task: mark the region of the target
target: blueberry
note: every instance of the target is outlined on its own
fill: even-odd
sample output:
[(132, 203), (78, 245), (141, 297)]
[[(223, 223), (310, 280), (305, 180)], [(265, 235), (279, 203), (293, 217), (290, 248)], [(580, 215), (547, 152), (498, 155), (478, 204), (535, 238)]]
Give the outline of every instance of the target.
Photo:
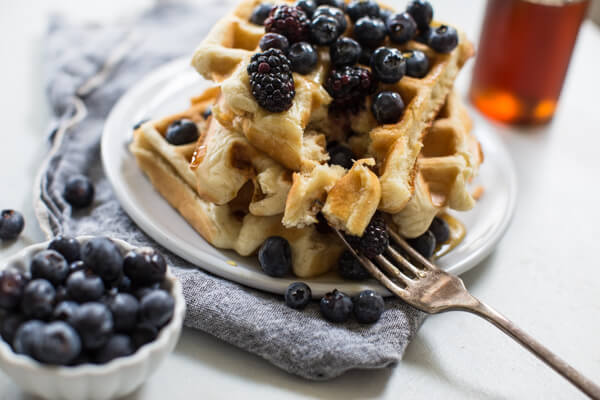
[(31, 320), (21, 324), (14, 335), (13, 346), (14, 351), (18, 354), (23, 354), (35, 358), (37, 351), (37, 347), (41, 341), (42, 332), (45, 325), (42, 321), (36, 320)]
[(314, 69), (318, 61), (318, 53), (312, 45), (306, 42), (297, 42), (292, 45), (289, 50), (287, 56), (292, 65), (292, 70), (301, 74), (308, 74)]
[(428, 231), (418, 237), (413, 239), (409, 239), (407, 242), (419, 253), (424, 257), (428, 259), (432, 257), (435, 251), (436, 245), (437, 245), (435, 237), (431, 231)]
[(97, 349), (104, 345), (113, 333), (113, 320), (111, 312), (104, 304), (96, 302), (89, 302), (78, 307), (72, 318), (72, 324), (79, 334), (81, 338), (84, 348), (91, 350)]
[(154, 290), (143, 297), (140, 302), (140, 320), (159, 328), (166, 324), (172, 317), (174, 310), (174, 299), (170, 294), (163, 290)]
[(145, 287), (141, 287), (135, 288), (133, 295), (139, 300), (140, 300), (146, 295), (155, 290), (160, 289), (159, 285), (151, 285), (153, 286)]
[(253, 11), (250, 18), (250, 22), (257, 25), (263, 25), (274, 5), (266, 3), (264, 3), (257, 6)]
[(131, 281), (127, 276), (123, 275), (117, 286), (117, 290), (120, 292), (128, 292), (130, 291), (132, 286)]
[(132, 126), (132, 129), (135, 130), (139, 129), (143, 124), (149, 121), (149, 118), (144, 118), (140, 120)]
[(27, 278), (20, 272), (13, 268), (0, 271), (0, 307), (1, 307), (7, 310), (12, 309), (18, 306), (23, 296), (24, 290), (28, 282)]
[(0, 215), (0, 240), (4, 240), (6, 241), (15, 239), (20, 235), (24, 228), (25, 223), (23, 215), (19, 212), (14, 210), (3, 210)]
[(29, 282), (25, 288), (21, 304), (21, 308), (26, 317), (45, 320), (49, 318), (52, 314), (56, 291), (50, 282), (44, 279), (36, 279)]
[(309, 303), (312, 297), (312, 293), (310, 287), (304, 283), (300, 282), (296, 282), (289, 285), (285, 293), (285, 301), (287, 306), (294, 309), (304, 309)]
[(355, 156), (351, 149), (346, 146), (341, 144), (338, 144), (328, 149), (330, 156), (329, 164), (334, 165), (339, 165), (347, 169), (352, 168), (354, 162)]
[(320, 15), (313, 19), (311, 23), (311, 35), (313, 42), (319, 45), (330, 45), (340, 36), (341, 30), (338, 23), (335, 18), (325, 15)]
[(359, 63), (365, 65), (369, 66), (370, 65), (370, 61), (374, 50), (365, 46), (362, 46), (361, 53), (359, 59)]
[(79, 307), (79, 304), (73, 301), (60, 301), (54, 309), (53, 314), (53, 320), (60, 320), (64, 321), (68, 323), (72, 322), (74, 316), (76, 312)]
[(381, 8), (379, 18), (384, 21), (388, 21), (386, 20), (392, 15), (392, 11), (389, 11), (391, 10)]
[(36, 358), (43, 363), (58, 365), (67, 365), (77, 358), (81, 351), (82, 347), (81, 339), (75, 330), (63, 321), (55, 321), (44, 326), (41, 332), (39, 345), (37, 345)]
[(72, 366), (76, 366), (86, 364), (92, 364), (93, 362), (91, 355), (86, 352), (82, 352), (68, 365)]
[(151, 248), (141, 248), (132, 250), (126, 254), (123, 263), (123, 269), (126, 276), (130, 278), (131, 282), (135, 285), (140, 286), (146, 286), (163, 282), (165, 278), (167, 268), (167, 264), (163, 256), (158, 252)]
[(380, 7), (375, 1), (371, 0), (353, 0), (347, 7), (347, 13), (350, 17), (353, 22), (355, 22), (362, 17), (369, 16), (367, 17), (380, 18)]
[(116, 358), (129, 356), (135, 352), (135, 347), (130, 337), (126, 335), (118, 334), (111, 337), (96, 353), (95, 362), (101, 364), (105, 364)]
[(332, 64), (336, 66), (353, 65), (357, 63), (360, 57), (362, 49), (359, 43), (352, 39), (346, 37), (342, 37), (337, 40), (330, 48), (330, 53)]
[(391, 16), (386, 20), (386, 24), (389, 36), (391, 41), (398, 44), (403, 44), (414, 38), (417, 32), (417, 25), (411, 15), (405, 12), (399, 14), (395, 14)]
[(72, 263), (76, 261), (81, 260), (81, 249), (80, 244), (78, 240), (72, 237), (64, 236), (60, 235), (53, 239), (49, 244), (48, 249), (53, 250), (61, 254), (65, 258), (67, 262)]
[(146, 322), (141, 323), (137, 324), (134, 330), (130, 335), (134, 344), (136, 348), (140, 347), (155, 340), (158, 335), (158, 329), (154, 326)]
[(333, 292), (327, 292), (320, 302), (320, 309), (322, 314), (328, 321), (335, 322), (345, 322), (349, 318), (353, 308), (353, 304), (351, 298), (344, 293), (334, 289)]
[(135, 328), (140, 305), (137, 299), (132, 295), (125, 293), (120, 293), (110, 297), (107, 302), (108, 307), (112, 313), (113, 317), (114, 329), (117, 332), (122, 332), (126, 333), (130, 332)]
[(303, 10), (307, 16), (308, 18), (312, 18), (313, 14), (317, 7), (317, 6), (314, 0), (298, 0), (295, 4), (295, 6)]
[(84, 262), (80, 260), (78, 261), (73, 262), (69, 265), (69, 269), (70, 273), (73, 273), (79, 271), (83, 271), (89, 268), (87, 266)]
[(363, 46), (374, 48), (382, 44), (386, 36), (386, 27), (384, 22), (378, 19), (367, 17), (361, 17), (356, 23), (354, 27), (354, 38)]
[(278, 236), (273, 236), (268, 238), (267, 238), (260, 248), (258, 254), (259, 262), (263, 270), (267, 275), (275, 277), (282, 277), (290, 273), (292, 268), (292, 261), (291, 248), (287, 240)]
[(264, 51), (271, 48), (277, 48), (285, 52), (289, 49), (289, 43), (288, 39), (284, 36), (276, 33), (266, 33), (261, 39), (259, 43), (260, 49)]
[(444, 219), (439, 217), (435, 217), (430, 226), (428, 231), (431, 231), (435, 238), (437, 244), (441, 244), (447, 242), (450, 237), (450, 229), (448, 223)]
[(364, 290), (353, 298), (353, 308), (354, 314), (358, 322), (364, 324), (370, 324), (378, 321), (385, 308), (384, 301), (382, 297), (371, 290)]
[(104, 293), (105, 287), (101, 278), (89, 271), (78, 271), (71, 274), (68, 278), (66, 283), (67, 293), (70, 298), (80, 303), (100, 300)]
[(32, 259), (30, 268), (32, 277), (34, 279), (46, 279), (54, 285), (57, 286), (64, 282), (70, 271), (69, 266), (63, 256), (59, 253), (53, 250), (45, 250), (36, 254)]
[(416, 23), (419, 30), (426, 30), (430, 24), (433, 18), (433, 9), (431, 5), (428, 1), (420, 0), (414, 0), (409, 3), (407, 7), (406, 12), (412, 16)]
[(93, 202), (95, 190), (93, 184), (86, 176), (81, 175), (77, 175), (69, 178), (66, 184), (63, 195), (65, 200), (74, 208), (84, 208), (90, 206)]
[(340, 10), (345, 10), (345, 7), (344, 0), (315, 0), (318, 7), (319, 6), (327, 6), (334, 7)]
[(363, 280), (370, 278), (369, 272), (364, 268), (360, 262), (351, 252), (346, 250), (342, 254), (338, 262), (338, 272), (342, 277), (346, 279), (358, 281)]
[(182, 145), (192, 143), (198, 139), (199, 135), (198, 129), (196, 124), (194, 121), (187, 119), (181, 119), (173, 122), (168, 126), (166, 134), (166, 138), (167, 142), (173, 145)]
[(418, 42), (423, 44), (428, 45), (430, 35), (431, 35), (432, 30), (428, 27), (427, 29), (419, 31), (415, 37), (414, 40)]
[(426, 54), (421, 51), (417, 50), (407, 51), (402, 53), (406, 61), (406, 75), (417, 78), (422, 78), (426, 76), (428, 72), (429, 68), (429, 60)]
[(90, 240), (83, 246), (82, 253), (82, 259), (87, 266), (95, 273), (101, 277), (105, 282), (110, 283), (115, 282), (121, 277), (123, 270), (123, 257), (117, 245), (109, 239), (105, 237), (97, 237)]
[(212, 107), (208, 106), (204, 111), (202, 115), (203, 119), (207, 120), (212, 114)]
[(0, 334), (6, 343), (11, 344), (14, 342), (14, 338), (16, 333), (18, 329), (25, 320), (25, 318), (22, 314), (18, 313), (9, 313), (3, 316), (0, 326)]
[(339, 8), (322, 5), (317, 8), (313, 15), (313, 19), (319, 16), (323, 15), (327, 16), (332, 17), (338, 22), (339, 28), (339, 33), (342, 34), (346, 31), (348, 23), (345, 15), (343, 11)]
[(69, 300), (66, 287), (61, 285), (55, 288), (56, 293), (55, 296), (54, 303), (57, 304), (63, 301)]
[(376, 49), (371, 58), (371, 67), (375, 76), (384, 83), (396, 83), (405, 75), (406, 69), (406, 62), (400, 51), (394, 48), (381, 47)]
[(372, 112), (379, 124), (393, 124), (398, 122), (404, 113), (405, 106), (401, 96), (395, 92), (385, 91), (377, 94), (375, 97), (371, 108)]
[(434, 50), (441, 53), (449, 53), (457, 47), (458, 43), (458, 34), (455, 28), (450, 26), (442, 25), (431, 30), (428, 39), (428, 45)]

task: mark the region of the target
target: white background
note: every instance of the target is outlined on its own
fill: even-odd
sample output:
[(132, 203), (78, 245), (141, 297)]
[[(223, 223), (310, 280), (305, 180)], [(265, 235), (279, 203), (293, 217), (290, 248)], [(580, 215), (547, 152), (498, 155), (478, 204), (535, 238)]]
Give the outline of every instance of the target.
[[(494, 306), (594, 380), (600, 383), (600, 265), (598, 258), (600, 231), (599, 183), (600, 167), (600, 112), (598, 96), (600, 89), (600, 29), (587, 21), (582, 29), (556, 118), (550, 126), (527, 131), (519, 131), (499, 126), (494, 127), (511, 151), (519, 174), (519, 200), (513, 223), (496, 251), (478, 267), (462, 276), (472, 293)], [(376, 371), (355, 371), (331, 382), (314, 383), (286, 374), (262, 360), (201, 333), (186, 329), (176, 349), (147, 384), (130, 399), (254, 398), (268, 399), (297, 398), (482, 399), (570, 399), (583, 397), (564, 380), (486, 322), (461, 312), (430, 317), (408, 349), (403, 361), (393, 368)], [(46, 146), (44, 136), (50, 114), (43, 91), (42, 38), (48, 14), (56, 10), (74, 21), (110, 21), (124, 19), (152, 3), (148, 0), (43, 0), (0, 0), (0, 127), (0, 208), (14, 208), (23, 211), (27, 220), (25, 234), (17, 243), (0, 246), (0, 257), (8, 255), (29, 244), (43, 239), (32, 212), (31, 185)], [(485, 1), (479, 0), (439, 1), (433, 1), (437, 17), (462, 27), (472, 40), (477, 40)], [(0, 400), (28, 399), (0, 371)], [(468, 65), (457, 84), (462, 94), (466, 94), (472, 65)], [(389, 1), (402, 8), (406, 1)]]

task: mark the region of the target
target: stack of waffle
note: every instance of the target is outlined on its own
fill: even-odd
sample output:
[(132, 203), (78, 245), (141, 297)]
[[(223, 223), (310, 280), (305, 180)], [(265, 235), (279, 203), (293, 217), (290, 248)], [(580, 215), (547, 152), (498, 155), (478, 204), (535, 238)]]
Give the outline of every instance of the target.
[[(376, 210), (383, 212), (391, 226), (405, 237), (414, 238), (426, 232), (434, 217), (449, 209), (468, 210), (476, 204), (468, 186), (483, 159), (478, 141), (471, 134), (471, 123), (464, 106), (453, 91), (453, 83), (462, 66), (474, 53), (470, 42), (459, 32), (459, 45), (448, 54), (437, 53), (415, 40), (399, 46), (387, 41), (385, 46), (422, 51), (429, 57), (429, 71), (424, 78), (405, 77), (395, 84), (380, 85), (382, 90), (399, 92), (406, 105), (402, 118), (395, 124), (379, 125), (369, 110), (371, 100), (367, 99), (364, 109), (342, 116), (328, 112), (332, 99), (323, 86), (330, 70), (328, 49), (319, 48), (319, 65), (308, 75), (293, 74), (296, 94), (291, 108), (277, 114), (260, 107), (252, 95), (247, 68), (252, 56), (259, 51), (259, 41), (265, 33), (264, 27), (249, 22), (252, 13), (261, 0), (244, 0), (232, 13), (218, 22), (195, 52), (192, 64), (202, 76), (215, 82), (215, 86), (192, 100), (189, 109), (179, 114), (146, 123), (136, 130), (131, 150), (155, 187), (206, 240), (216, 247), (234, 250), (242, 255), (252, 255), (269, 236), (282, 236), (290, 242), (294, 274), (302, 278), (320, 275), (335, 266), (343, 247), (328, 224), (351, 235), (361, 236)], [(196, 144), (171, 145), (165, 138), (168, 125), (183, 118), (194, 121), (200, 133)], [(350, 147), (357, 158), (350, 169), (328, 163), (327, 142), (342, 142)]]

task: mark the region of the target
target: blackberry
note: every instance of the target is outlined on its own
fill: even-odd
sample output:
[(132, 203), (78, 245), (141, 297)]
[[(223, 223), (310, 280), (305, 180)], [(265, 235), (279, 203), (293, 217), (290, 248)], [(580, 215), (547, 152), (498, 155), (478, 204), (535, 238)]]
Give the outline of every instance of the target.
[(332, 70), (326, 82), (325, 87), (329, 94), (333, 97), (333, 101), (331, 105), (332, 109), (340, 111), (345, 110), (356, 111), (363, 105), (365, 98), (376, 90), (377, 84), (370, 71), (364, 68), (357, 66), (346, 66), (342, 68)]
[(250, 82), (252, 89), (252, 93), (260, 106), (272, 112), (281, 112), (290, 108), (295, 94), (295, 89), (293, 77), (291, 73), (291, 63), (281, 50), (273, 48), (261, 53), (255, 54), (252, 58), (247, 70), (250, 77)]
[(308, 40), (310, 33), (310, 22), (305, 13), (302, 9), (294, 6), (288, 6), (282, 5), (272, 9), (268, 17), (264, 22), (266, 33), (272, 32), (280, 34), (286, 37), (289, 41), (291, 43)]
[(368, 258), (373, 258), (383, 253), (389, 242), (389, 235), (386, 229), (386, 224), (382, 214), (378, 212), (376, 212), (361, 237), (351, 236), (347, 235), (346, 238), (350, 245), (356, 249), (360, 253)]

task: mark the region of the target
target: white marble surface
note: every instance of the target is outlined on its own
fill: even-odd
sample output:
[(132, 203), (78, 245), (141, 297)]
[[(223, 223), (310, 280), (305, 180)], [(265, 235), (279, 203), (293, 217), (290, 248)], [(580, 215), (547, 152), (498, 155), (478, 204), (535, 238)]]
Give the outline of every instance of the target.
[[(550, 126), (526, 132), (495, 126), (512, 153), (519, 173), (520, 193), (514, 221), (495, 253), (463, 278), (474, 294), (497, 308), (593, 379), (600, 383), (600, 268), (595, 250), (600, 233), (600, 217), (598, 175), (600, 171), (600, 112), (597, 94), (600, 88), (600, 30), (588, 21), (582, 29), (556, 119)], [(129, 398), (138, 399), (245, 397), (267, 399), (307, 398), (516, 399), (565, 399), (584, 398), (559, 376), (487, 323), (468, 314), (450, 313), (429, 318), (408, 350), (404, 360), (395, 367), (380, 371), (355, 371), (329, 383), (308, 382), (282, 372), (260, 359), (199, 332), (185, 330), (174, 354), (167, 359), (150, 382)], [(3, 57), (0, 69), (0, 105), (2, 125), (0, 152), (0, 208), (15, 208), (23, 211), (28, 222), (24, 237), (10, 246), (0, 246), (0, 257), (11, 254), (26, 245), (44, 239), (32, 214), (31, 185), (45, 147), (44, 135), (49, 113), (43, 91), (42, 35), (48, 13), (58, 10), (74, 20), (107, 21), (126, 17), (150, 4), (150, 0), (80, 0), (0, 0), (0, 50)], [(438, 16), (464, 28), (472, 39), (477, 39), (484, 4), (482, 0), (440, 1), (434, 1)], [(6, 376), (0, 373), (0, 400), (29, 399)], [(465, 93), (470, 73), (467, 67), (457, 86)]]

